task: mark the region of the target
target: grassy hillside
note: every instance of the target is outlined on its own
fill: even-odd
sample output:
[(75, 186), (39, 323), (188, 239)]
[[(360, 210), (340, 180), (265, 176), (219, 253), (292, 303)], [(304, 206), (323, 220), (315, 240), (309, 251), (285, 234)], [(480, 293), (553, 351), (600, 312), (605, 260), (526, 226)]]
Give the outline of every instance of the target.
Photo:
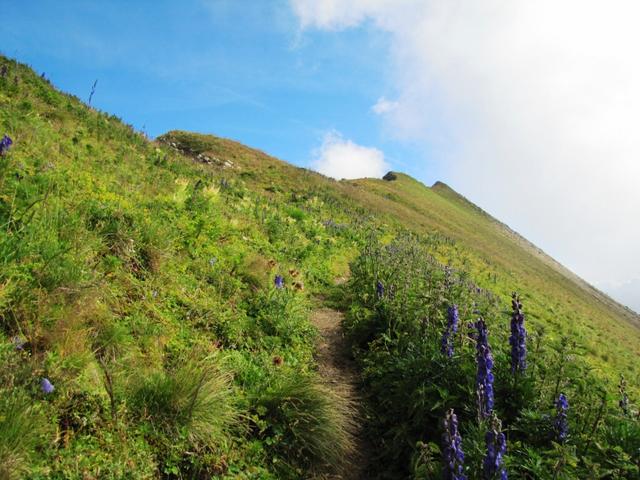
[[(3, 58), (0, 67), (8, 71), (0, 79), (0, 128), (14, 143), (0, 158), (0, 324), (2, 328), (0, 360), (0, 478), (238, 478), (298, 478), (304, 472), (323, 471), (341, 464), (350, 450), (350, 408), (319, 381), (312, 355), (315, 335), (306, 315), (311, 307), (310, 294), (326, 288), (345, 268), (359, 238), (353, 230), (341, 227), (352, 219), (350, 208), (333, 204), (312, 193), (273, 189), (254, 190), (245, 172), (210, 167), (151, 142), (112, 116), (92, 110), (74, 98), (57, 91), (28, 68)], [(274, 286), (275, 275), (284, 276), (284, 288)]]
[[(348, 276), (351, 261), (358, 272), (347, 287), (338, 287), (343, 309), (353, 309), (349, 322), (366, 389), (372, 389), (372, 364), (383, 369), (386, 360), (365, 342), (383, 342), (375, 330), (363, 338), (356, 319), (375, 319), (381, 305), (372, 302), (377, 273), (360, 267), (367, 262), (389, 260), (366, 253), (410, 235), (429, 253), (411, 258), (418, 262), (446, 264), (491, 297), (491, 302), (478, 301), (496, 330), (507, 328), (506, 312), (512, 290), (521, 291), (532, 339), (553, 348), (570, 344), (569, 354), (580, 357), (579, 375), (561, 381), (569, 387), (584, 374), (614, 392), (622, 372), (628, 380), (628, 392), (638, 392), (640, 340), (637, 316), (591, 287), (495, 219), (441, 183), (429, 188), (401, 173), (392, 181), (369, 179), (339, 182), (291, 165), (233, 141), (175, 130), (152, 142), (113, 116), (97, 111), (60, 92), (27, 67), (0, 56), (0, 137), (7, 134), (14, 142), (0, 157), (0, 428), (0, 478), (305, 478), (347, 468), (353, 447), (353, 407), (319, 379), (313, 355), (315, 334), (307, 314), (326, 295), (336, 296), (335, 278)], [(421, 312), (438, 319), (444, 303), (409, 293), (427, 309), (408, 311), (389, 303), (379, 321), (400, 322)], [(394, 461), (408, 463), (416, 451), (416, 436), (439, 435), (438, 427), (425, 427), (417, 433), (398, 434), (404, 443)], [(474, 297), (457, 293), (455, 298), (472, 317)], [(440, 276), (436, 267), (411, 274)], [(396, 446), (381, 443), (377, 447), (394, 453)], [(283, 276), (284, 287), (274, 284), (275, 276)], [(409, 420), (399, 414), (397, 425)]]
[[(583, 346), (593, 366), (604, 375), (611, 373), (610, 365), (615, 365), (615, 371), (634, 372), (634, 383), (638, 380), (635, 359), (639, 353), (640, 335), (638, 316), (587, 284), (504, 225), (498, 222), (441, 183), (437, 184), (431, 189), (404, 175), (398, 175), (398, 181), (368, 180), (357, 181), (358, 185), (392, 202), (379, 202), (380, 209), (403, 221), (406, 226), (418, 232), (438, 231), (455, 240), (468, 256), (468, 269), (473, 273), (479, 284), (506, 296), (514, 289), (523, 292), (527, 301), (529, 317), (536, 320), (537, 325), (550, 327), (549, 334), (570, 336)], [(613, 346), (611, 338), (616, 338)]]
[(635, 360), (640, 352), (640, 321), (637, 315), (592, 287), (513, 231), (440, 182), (430, 188), (406, 175), (397, 173), (394, 181), (370, 179), (337, 182), (307, 170), (294, 167), (258, 151), (229, 140), (184, 132), (170, 132), (158, 140), (169, 144), (173, 142), (179, 150), (194, 156), (203, 155), (220, 161), (231, 160), (235, 166), (234, 172), (247, 182), (248, 186), (257, 191), (319, 192), (337, 204), (359, 210), (361, 216), (390, 231), (406, 229), (420, 234), (439, 233), (456, 242), (451, 248), (457, 255), (447, 254), (440, 259), (462, 265), (474, 275), (480, 285), (508, 297), (513, 290), (522, 291), (527, 301), (529, 317), (540, 328), (549, 327), (548, 333), (556, 337), (569, 336), (583, 346), (590, 361), (601, 375), (617, 383), (618, 372), (626, 372), (637, 385), (640, 371)]

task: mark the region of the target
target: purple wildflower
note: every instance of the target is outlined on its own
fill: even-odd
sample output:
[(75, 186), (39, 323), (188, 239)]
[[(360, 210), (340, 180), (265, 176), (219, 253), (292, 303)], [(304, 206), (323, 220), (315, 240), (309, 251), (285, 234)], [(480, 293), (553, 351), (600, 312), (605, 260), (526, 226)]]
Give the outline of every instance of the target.
[(476, 349), (477, 371), (476, 383), (478, 399), (478, 412), (481, 419), (489, 417), (493, 409), (494, 403), (494, 392), (493, 390), (494, 376), (492, 372), (493, 366), (493, 358), (489, 344), (486, 324), (482, 318), (479, 318), (475, 324), (477, 331)]
[(462, 441), (458, 431), (458, 424), (457, 417), (451, 408), (446, 414), (444, 420), (443, 447), (443, 464), (444, 462), (443, 477), (446, 480), (465, 480), (468, 478), (463, 474), (464, 468), (464, 453), (461, 445)]
[(277, 289), (281, 289), (284, 288), (284, 279), (282, 275), (276, 275), (274, 280), (274, 284)]
[(555, 426), (557, 438), (559, 442), (563, 443), (567, 438), (568, 434), (568, 430), (567, 411), (569, 407), (568, 401), (566, 397), (562, 392), (555, 403), (556, 405), (556, 413)]
[(450, 358), (453, 356), (454, 351), (454, 347), (452, 335), (456, 333), (458, 329), (459, 314), (457, 305), (453, 305), (448, 307), (447, 314), (447, 325), (442, 337), (442, 341), (441, 350), (443, 354)]
[(493, 415), (490, 427), (485, 436), (487, 452), (483, 462), (483, 475), (486, 480), (492, 480), (498, 472), (501, 479), (507, 480), (507, 471), (502, 467), (503, 458), (506, 452), (506, 438), (504, 434), (501, 430), (501, 423), (497, 417)]
[(512, 373), (519, 372), (523, 372), (526, 368), (526, 339), (527, 333), (524, 324), (525, 318), (522, 309), (522, 304), (517, 293), (512, 293), (512, 301), (511, 334), (509, 341), (511, 348), (511, 367)]
[(20, 336), (15, 336), (11, 338), (16, 350), (23, 350), (26, 343), (26, 340)]
[(5, 134), (0, 142), (0, 156), (5, 154), (9, 149), (13, 143), (12, 139), (8, 136)]
[(40, 384), (41, 389), (43, 393), (48, 394), (52, 393), (55, 389), (55, 388), (48, 378), (42, 378)]
[(384, 295), (384, 286), (382, 282), (378, 280), (376, 284), (376, 292), (378, 299), (381, 299)]

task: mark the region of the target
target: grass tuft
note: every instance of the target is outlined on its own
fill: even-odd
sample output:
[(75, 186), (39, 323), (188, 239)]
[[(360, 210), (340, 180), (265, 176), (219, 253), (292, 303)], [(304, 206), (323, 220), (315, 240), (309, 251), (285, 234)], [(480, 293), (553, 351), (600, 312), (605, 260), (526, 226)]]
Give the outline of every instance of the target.
[(350, 402), (308, 375), (292, 374), (280, 378), (257, 399), (258, 411), (263, 413), (274, 434), (272, 448), (287, 462), (288, 466), (300, 472), (338, 471), (346, 466), (354, 452), (354, 420), (356, 413)]

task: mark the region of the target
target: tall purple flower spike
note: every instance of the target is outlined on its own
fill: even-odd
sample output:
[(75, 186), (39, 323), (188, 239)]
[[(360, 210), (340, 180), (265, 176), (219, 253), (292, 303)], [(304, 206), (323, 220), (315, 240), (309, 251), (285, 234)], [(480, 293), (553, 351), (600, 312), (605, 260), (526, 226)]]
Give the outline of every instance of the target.
[(478, 411), (480, 419), (485, 419), (489, 417), (493, 411), (494, 401), (494, 389), (493, 391), (494, 376), (492, 372), (494, 364), (492, 355), (488, 340), (488, 336), (486, 324), (482, 318), (476, 321), (475, 326), (477, 330), (476, 349), (477, 371), (476, 382), (478, 401)]
[(457, 305), (453, 305), (447, 308), (447, 325), (442, 337), (441, 352), (450, 358), (453, 356), (454, 352), (453, 335), (458, 331), (459, 314)]
[(524, 372), (526, 368), (526, 341), (527, 333), (524, 324), (525, 318), (522, 309), (522, 304), (517, 293), (513, 292), (512, 297), (511, 334), (509, 340), (511, 347), (511, 367), (512, 373), (520, 372)]
[(556, 401), (556, 413), (555, 426), (557, 438), (560, 443), (564, 443), (568, 436), (568, 430), (567, 411), (569, 407), (568, 401), (566, 397), (563, 393), (561, 393)]
[(464, 474), (464, 453), (462, 449), (462, 441), (458, 431), (458, 420), (452, 408), (445, 415), (443, 424), (444, 428), (443, 439), (443, 478), (446, 480), (466, 480), (467, 478)]
[(501, 423), (497, 417), (493, 415), (489, 429), (485, 435), (485, 440), (487, 451), (483, 461), (483, 476), (485, 480), (493, 480), (498, 473), (501, 480), (507, 480), (507, 473), (503, 466), (503, 458), (506, 452), (506, 438), (504, 434), (501, 430)]
[(282, 275), (276, 275), (274, 280), (274, 284), (277, 289), (281, 289), (284, 288), (284, 279)]

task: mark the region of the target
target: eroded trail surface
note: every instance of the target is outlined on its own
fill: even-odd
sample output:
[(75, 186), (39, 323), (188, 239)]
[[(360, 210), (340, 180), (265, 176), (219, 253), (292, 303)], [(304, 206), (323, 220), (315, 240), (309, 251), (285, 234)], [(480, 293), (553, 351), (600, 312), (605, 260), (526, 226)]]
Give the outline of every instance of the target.
[(342, 396), (350, 401), (358, 411), (358, 427), (355, 433), (356, 437), (356, 448), (355, 457), (349, 468), (343, 473), (328, 477), (333, 480), (358, 480), (367, 478), (367, 470), (370, 447), (364, 435), (362, 427), (364, 415), (361, 408), (361, 400), (358, 389), (358, 380), (359, 376), (357, 366), (351, 357), (347, 342), (344, 337), (342, 326), (343, 314), (336, 310), (324, 306), (314, 311), (311, 318), (312, 322), (319, 330), (319, 337), (316, 352), (316, 359), (318, 363), (320, 375), (331, 388)]

